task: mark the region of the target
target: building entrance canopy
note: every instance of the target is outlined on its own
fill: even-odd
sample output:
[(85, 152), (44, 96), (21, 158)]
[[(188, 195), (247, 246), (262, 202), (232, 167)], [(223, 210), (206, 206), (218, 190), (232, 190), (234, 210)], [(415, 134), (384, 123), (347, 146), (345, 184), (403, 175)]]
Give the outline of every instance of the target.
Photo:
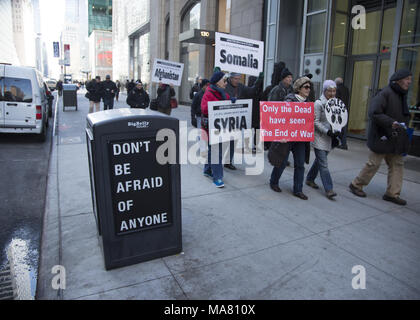
[(215, 42), (215, 31), (210, 31), (202, 29), (192, 29), (182, 33), (179, 35), (179, 39), (181, 43), (193, 43), (198, 44), (213, 45)]

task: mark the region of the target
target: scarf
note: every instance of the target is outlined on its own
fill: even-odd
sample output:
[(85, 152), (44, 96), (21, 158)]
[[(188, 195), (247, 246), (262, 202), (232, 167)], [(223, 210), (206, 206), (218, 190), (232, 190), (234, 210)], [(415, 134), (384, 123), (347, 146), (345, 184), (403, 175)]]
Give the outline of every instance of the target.
[(390, 86), (393, 90), (395, 92), (400, 95), (401, 99), (402, 99), (403, 113), (405, 116), (409, 116), (410, 114), (407, 101), (408, 90), (403, 90), (396, 82), (392, 82), (391, 81)]
[(305, 102), (306, 100), (307, 99), (303, 97), (298, 94), (295, 94), (296, 98), (300, 101), (298, 102)]
[(224, 89), (220, 88), (215, 85), (211, 84), (213, 85), (210, 85), (211, 88), (216, 91), (221, 95), (222, 99), (223, 100), (227, 100), (226, 93)]

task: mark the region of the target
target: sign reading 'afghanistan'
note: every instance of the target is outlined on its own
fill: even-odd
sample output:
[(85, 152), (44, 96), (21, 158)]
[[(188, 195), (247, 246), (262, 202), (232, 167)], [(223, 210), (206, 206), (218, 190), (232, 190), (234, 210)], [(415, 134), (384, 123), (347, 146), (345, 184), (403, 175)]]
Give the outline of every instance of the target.
[(169, 226), (172, 222), (172, 204), (170, 186), (170, 178), (169, 165), (160, 165), (156, 159), (156, 151), (162, 142), (158, 142), (153, 138), (141, 138), (141, 139), (118, 141), (113, 141), (109, 143), (109, 151), (111, 171), (111, 177), (112, 197), (115, 232), (116, 235), (122, 235), (158, 227)]
[(181, 84), (184, 65), (183, 63), (174, 62), (160, 59), (155, 59), (153, 68), (152, 73), (152, 82), (159, 83), (167, 84), (169, 85), (180, 86)]

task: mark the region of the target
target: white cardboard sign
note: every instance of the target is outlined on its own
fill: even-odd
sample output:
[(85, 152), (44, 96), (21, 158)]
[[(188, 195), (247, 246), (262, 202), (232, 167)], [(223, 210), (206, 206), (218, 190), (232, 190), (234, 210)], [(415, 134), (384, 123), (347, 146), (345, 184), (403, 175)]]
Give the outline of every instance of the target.
[(208, 102), (209, 128), (209, 132), (210, 144), (216, 144), (222, 142), (226, 142), (239, 139), (244, 129), (251, 129), (252, 109), (252, 102), (251, 98), (246, 100), (237, 100), (234, 104), (229, 100)]
[(347, 125), (348, 119), (348, 112), (346, 107), (343, 101), (337, 98), (329, 99), (325, 107), (325, 111), (327, 120), (331, 124), (333, 132), (339, 132)]
[(155, 59), (154, 64), (152, 75), (152, 82), (159, 83), (167, 84), (169, 85), (180, 86), (181, 84), (184, 65), (183, 63), (174, 62), (160, 59)]
[(216, 40), (215, 45), (215, 66), (225, 71), (257, 76), (263, 71), (264, 63), (264, 42), (216, 32), (215, 37)]

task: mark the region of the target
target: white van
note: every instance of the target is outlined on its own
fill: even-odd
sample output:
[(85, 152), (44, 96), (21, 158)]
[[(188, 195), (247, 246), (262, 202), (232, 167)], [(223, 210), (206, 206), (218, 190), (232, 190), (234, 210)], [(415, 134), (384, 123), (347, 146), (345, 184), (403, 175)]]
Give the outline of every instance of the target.
[(48, 101), (45, 90), (42, 76), (36, 69), (29, 67), (23, 67), (4, 64), (0, 64), (0, 133), (30, 133), (39, 134), (39, 140), (45, 141), (48, 123)]

